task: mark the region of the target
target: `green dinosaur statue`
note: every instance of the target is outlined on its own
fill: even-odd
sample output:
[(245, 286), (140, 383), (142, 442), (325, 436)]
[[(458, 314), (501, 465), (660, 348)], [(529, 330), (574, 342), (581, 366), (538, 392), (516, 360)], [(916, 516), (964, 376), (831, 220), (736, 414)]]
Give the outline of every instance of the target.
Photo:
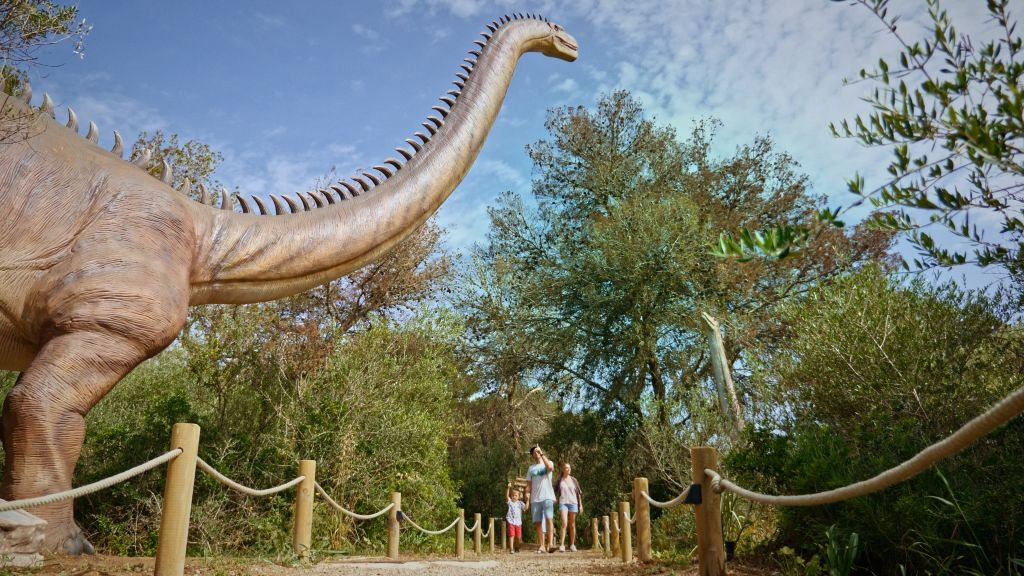
[[(26, 140), (0, 146), (0, 369), (20, 371), (20, 376), (3, 403), (2, 438), (6, 456), (0, 498), (20, 499), (69, 490), (84, 438), (86, 413), (129, 371), (173, 342), (183, 327), (189, 306), (211, 303), (239, 304), (267, 301), (299, 293), (358, 269), (400, 242), (435, 212), (467, 174), (496, 118), (520, 56), (531, 51), (572, 62), (577, 57), (576, 40), (557, 25), (537, 16), (516, 14), (491, 23), (448, 94), (406, 148), (396, 148), (402, 159), (389, 158), (374, 169), (321, 190), (289, 196), (238, 198), (242, 212), (236, 212), (226, 191), (220, 191), (220, 208), (211, 205), (204, 187), (201, 202), (170, 186), (171, 169), (164, 163), (160, 179), (147, 174), (148, 154), (133, 162), (122, 161), (123, 142), (117, 132), (112, 152), (96, 146), (98, 131), (92, 122), (85, 138), (79, 136), (77, 118), (69, 108), (67, 125), (56, 123), (52, 100), (46, 94), (38, 110), (30, 108), (31, 90), (27, 85), (21, 98), (8, 97), (2, 113), (35, 114)], [(93, 551), (73, 519), (71, 501), (37, 507), (30, 511), (48, 521), (46, 550), (74, 554)]]

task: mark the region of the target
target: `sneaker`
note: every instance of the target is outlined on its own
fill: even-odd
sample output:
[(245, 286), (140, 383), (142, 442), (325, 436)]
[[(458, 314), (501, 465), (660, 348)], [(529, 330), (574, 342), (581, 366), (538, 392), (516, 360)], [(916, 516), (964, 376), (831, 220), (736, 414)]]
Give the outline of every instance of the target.
[(545, 549), (543, 548), (538, 548), (537, 553), (539, 554), (543, 554), (547, 553)]
[(558, 552), (565, 552), (566, 550), (563, 544), (558, 547)]
[(577, 548), (575, 545), (571, 545), (569, 550), (571, 551), (569, 552), (577, 552)]

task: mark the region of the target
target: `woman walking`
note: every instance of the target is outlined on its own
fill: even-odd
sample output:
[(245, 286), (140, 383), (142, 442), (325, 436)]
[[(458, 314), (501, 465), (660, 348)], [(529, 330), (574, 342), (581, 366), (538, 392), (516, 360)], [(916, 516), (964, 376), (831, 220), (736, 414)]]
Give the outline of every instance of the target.
[(534, 446), (530, 452), (534, 464), (528, 468), (528, 478), (531, 485), (530, 504), (533, 524), (538, 537), (538, 553), (546, 553), (549, 548), (553, 548), (554, 536), (553, 513), (555, 497), (551, 481), (551, 477), (554, 465), (545, 455), (539, 446)]
[(576, 544), (576, 516), (583, 511), (582, 494), (577, 479), (571, 474), (572, 470), (570, 463), (562, 463), (561, 473), (555, 488), (559, 504), (561, 528), (559, 552), (565, 552), (565, 541), (567, 529), (570, 537), (570, 545), (569, 550), (573, 552), (577, 551)]

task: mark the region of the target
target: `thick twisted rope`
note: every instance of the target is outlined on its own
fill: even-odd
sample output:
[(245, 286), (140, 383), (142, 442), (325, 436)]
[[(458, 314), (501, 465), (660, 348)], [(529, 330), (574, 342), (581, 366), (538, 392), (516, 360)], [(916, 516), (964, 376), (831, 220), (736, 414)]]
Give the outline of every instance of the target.
[(475, 523), (470, 527), (466, 527), (465, 530), (467, 532), (474, 532), (479, 526), (482, 520), (478, 519), (477, 519)]
[(662, 502), (655, 500), (649, 496), (647, 492), (643, 491), (640, 491), (641, 496), (652, 506), (662, 509), (671, 508), (678, 505), (684, 501), (689, 492), (689, 487), (686, 490), (676, 497), (671, 500), (666, 502)]
[(197, 467), (214, 478), (222, 484), (238, 492), (251, 496), (258, 497), (272, 495), (281, 492), (301, 483), (306, 477), (300, 476), (281, 485), (265, 489), (255, 489), (241, 484), (222, 474), (206, 462), (201, 458), (197, 456)]
[(415, 522), (407, 515), (403, 514), (402, 518), (408, 522), (413, 526), (425, 534), (432, 535), (440, 535), (450, 530), (456, 526), (460, 520), (457, 516), (451, 524), (444, 528), (439, 530), (429, 530), (422, 527)]
[(374, 519), (383, 515), (390, 511), (396, 504), (391, 503), (381, 510), (371, 514), (359, 514), (344, 508), (333, 499), (330, 496), (318, 482), (313, 483), (317, 491), (328, 503), (339, 512), (351, 518), (358, 520), (369, 520)]
[(105, 489), (132, 478), (159, 466), (173, 459), (183, 452), (179, 447), (144, 463), (112, 476), (80, 487), (52, 494), (26, 499), (11, 501), (0, 504), (0, 512), (30, 508), (72, 499), (88, 495)]
[(724, 479), (715, 470), (705, 469), (705, 474), (710, 478), (712, 489), (716, 492), (729, 491), (750, 500), (766, 504), (785, 506), (811, 506), (833, 503), (876, 492), (915, 476), (935, 463), (959, 452), (982, 437), (1024, 411), (1024, 387), (1020, 387), (988, 410), (965, 424), (950, 436), (929, 446), (910, 459), (869, 479), (831, 490), (805, 495), (769, 495), (748, 490)]

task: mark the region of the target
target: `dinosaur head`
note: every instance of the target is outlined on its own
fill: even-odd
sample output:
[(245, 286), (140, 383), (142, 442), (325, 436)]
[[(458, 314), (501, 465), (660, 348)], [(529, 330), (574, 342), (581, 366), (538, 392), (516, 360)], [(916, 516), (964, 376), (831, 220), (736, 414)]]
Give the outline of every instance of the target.
[(571, 62), (576, 60), (578, 56), (578, 45), (576, 39), (565, 31), (563, 27), (557, 24), (540, 19), (533, 19), (523, 23), (528, 30), (527, 35), (529, 39), (524, 42), (524, 51), (533, 52), (539, 52), (547, 56)]
[(576, 39), (565, 31), (560, 25), (548, 22), (550, 33), (544, 43), (541, 52), (548, 56), (571, 62), (576, 60), (578, 56), (578, 45)]

